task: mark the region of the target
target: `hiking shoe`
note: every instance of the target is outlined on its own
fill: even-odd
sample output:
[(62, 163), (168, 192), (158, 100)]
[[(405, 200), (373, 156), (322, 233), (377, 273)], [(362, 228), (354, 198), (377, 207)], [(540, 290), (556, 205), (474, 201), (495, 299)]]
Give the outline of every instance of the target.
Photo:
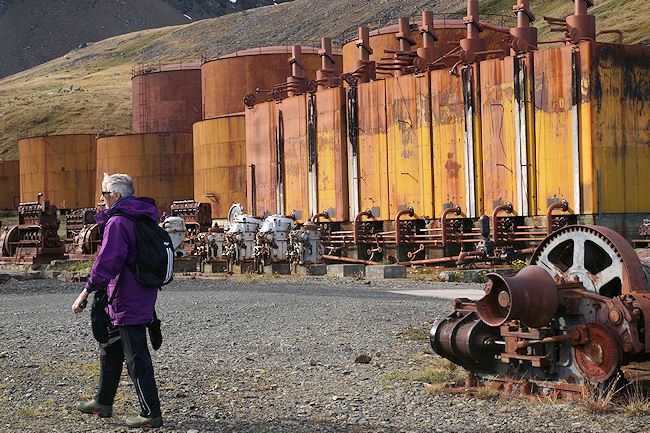
[(150, 428), (161, 427), (163, 424), (162, 416), (149, 418), (141, 416), (135, 416), (126, 418), (126, 423), (128, 427), (137, 428)]
[(98, 403), (93, 399), (86, 402), (78, 402), (76, 408), (83, 413), (92, 414), (98, 415), (103, 418), (110, 417), (112, 416), (112, 405), (103, 405)]

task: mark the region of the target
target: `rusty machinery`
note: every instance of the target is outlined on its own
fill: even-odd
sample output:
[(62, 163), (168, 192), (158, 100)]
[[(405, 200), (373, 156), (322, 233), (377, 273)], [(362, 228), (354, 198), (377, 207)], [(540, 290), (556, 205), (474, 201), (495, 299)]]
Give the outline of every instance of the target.
[(614, 381), (621, 366), (633, 361), (650, 360), (650, 332), (646, 332), (646, 321), (650, 315), (650, 280), (633, 248), (622, 236), (610, 229), (599, 226), (570, 225), (554, 232), (541, 242), (534, 253), (530, 264), (514, 276), (488, 275), (489, 281), (485, 287), (485, 296), (479, 300), (458, 299), (452, 300), (453, 313), (436, 323), (431, 330), (430, 339), (434, 352), (469, 370), (468, 386), (485, 384), (510, 393), (551, 395), (563, 397), (580, 394), (585, 384), (605, 384)]
[(71, 259), (91, 259), (98, 253), (102, 243), (101, 234), (98, 226), (95, 222), (96, 208), (72, 209), (66, 216), (66, 237), (65, 241), (66, 255)]
[(182, 201), (174, 201), (170, 207), (170, 216), (182, 218), (185, 223), (185, 227), (187, 232), (187, 245), (189, 249), (193, 248), (200, 233), (207, 232), (210, 228), (212, 223), (211, 214), (211, 203), (199, 203), (192, 200), (184, 200)]
[[(514, 216), (512, 204), (508, 203), (496, 207), (490, 217), (484, 215), (478, 219), (478, 224), (474, 224), (473, 219), (464, 218), (462, 209), (459, 205), (446, 208), (440, 219), (430, 223), (425, 227), (419, 228), (417, 224), (418, 220), (401, 220), (405, 216), (414, 216), (414, 209), (410, 207), (398, 212), (393, 220), (394, 230), (383, 231), (372, 221), (363, 221), (362, 217), (373, 218), (371, 209), (358, 213), (350, 230), (328, 231), (326, 225), (321, 223), (323, 232), (321, 240), (326, 253), (323, 257), (330, 260), (375, 264), (387, 248), (405, 248), (408, 259), (397, 263), (405, 265), (435, 265), (454, 264), (460, 266), (468, 265), (476, 262), (507, 263), (533, 252), (535, 246), (549, 234), (567, 225), (573, 219), (573, 215), (553, 213), (557, 210), (566, 212), (569, 208), (568, 202), (564, 200), (549, 205), (546, 217), (546, 225), (525, 225), (521, 219)], [(334, 254), (354, 246), (366, 246), (367, 260), (341, 257)], [(429, 249), (443, 249), (443, 257), (425, 259), (418, 259)], [(318, 213), (314, 221), (324, 215)], [(394, 259), (400, 258), (397, 253)]]
[(4, 227), (0, 236), (0, 242), (1, 252), (0, 263), (27, 264), (46, 264), (54, 260), (64, 258), (65, 250), (64, 243), (59, 237), (57, 232), (60, 224), (57, 217), (57, 209), (55, 205), (50, 205), (49, 200), (41, 202), (35, 202), (21, 203), (18, 207), (19, 225)]

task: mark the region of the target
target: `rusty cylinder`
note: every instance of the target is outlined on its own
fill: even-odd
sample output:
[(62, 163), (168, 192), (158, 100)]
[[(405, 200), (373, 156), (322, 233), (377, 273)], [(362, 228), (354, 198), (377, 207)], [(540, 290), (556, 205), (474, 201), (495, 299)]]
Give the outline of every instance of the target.
[(486, 324), (496, 327), (500, 326), (511, 320), (519, 320), (524, 324), (530, 327), (539, 327), (547, 325), (554, 316), (558, 307), (558, 291), (553, 279), (543, 268), (535, 265), (529, 265), (513, 276), (504, 276), (494, 273), (490, 273), (485, 276), (490, 279), (485, 288), (485, 296), (476, 302), (477, 314)]

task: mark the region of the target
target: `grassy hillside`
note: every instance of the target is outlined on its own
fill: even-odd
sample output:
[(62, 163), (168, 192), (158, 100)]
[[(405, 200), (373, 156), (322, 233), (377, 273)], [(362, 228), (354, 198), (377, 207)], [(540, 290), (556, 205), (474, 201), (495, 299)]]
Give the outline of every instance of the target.
[[(650, 3), (646, 0), (594, 0), (594, 6), (588, 9), (589, 13), (595, 15), (597, 30), (616, 28), (623, 31), (623, 38), (625, 44), (650, 43), (650, 21), (647, 16), (650, 12)], [(564, 17), (573, 14), (574, 2), (566, 0), (530, 0), (530, 7), (536, 19), (533, 24), (538, 28), (538, 37), (540, 41), (558, 39), (561, 33), (550, 33), (550, 27), (547, 22), (543, 20), (543, 16), (558, 17)], [(513, 0), (485, 0), (480, 2), (480, 13), (511, 14), (513, 4), (517, 3)], [(617, 34), (598, 36), (597, 41), (610, 42), (617, 42)]]
[[(425, 9), (439, 13), (458, 12), (458, 0), (415, 0), (407, 2), (400, 0), (367, 1), (363, 0), (338, 0), (334, 3), (311, 0), (296, 0), (275, 6), (269, 6), (184, 25), (130, 33), (91, 44), (45, 64), (0, 80), (0, 158), (13, 159), (18, 158), (17, 141), (19, 137), (69, 133), (89, 133), (118, 134), (131, 132), (131, 70), (138, 63), (169, 63), (183, 61), (199, 61), (202, 55), (209, 58), (232, 51), (257, 46), (299, 43), (318, 46), (321, 37), (328, 36), (340, 41), (355, 37), (355, 28), (360, 25), (378, 26), (395, 23), (398, 16), (416, 16)], [(632, 43), (647, 40), (650, 35), (647, 23), (640, 18), (648, 15), (639, 12), (647, 8), (647, 0), (598, 0), (594, 9), (599, 29), (617, 27), (624, 31), (625, 42)], [(535, 22), (540, 28), (540, 40), (548, 39), (548, 28), (541, 15), (562, 16), (572, 13), (572, 2), (565, 0), (533, 0), (530, 7), (539, 19)], [(482, 13), (510, 14), (513, 1), (487, 0), (481, 3)], [(608, 35), (603, 40), (613, 41), (614, 36)]]

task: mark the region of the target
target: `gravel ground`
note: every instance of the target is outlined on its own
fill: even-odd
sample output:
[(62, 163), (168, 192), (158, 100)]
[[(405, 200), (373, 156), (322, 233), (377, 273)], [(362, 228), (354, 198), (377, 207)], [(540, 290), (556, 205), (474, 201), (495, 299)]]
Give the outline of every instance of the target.
[[(382, 282), (321, 277), (289, 278), (234, 277), (227, 279), (187, 279), (173, 283), (161, 292), (158, 304), (165, 340), (161, 349), (153, 354), (165, 424), (159, 431), (174, 432), (479, 432), (488, 431), (511, 432), (629, 432), (650, 431), (650, 416), (631, 415), (620, 409), (601, 415), (586, 414), (580, 404), (504, 398), (482, 400), (466, 394), (426, 394), (423, 382), (407, 379), (436, 362), (424, 336), (431, 322), (451, 311), (448, 300), (392, 294), (389, 290), (473, 287), (481, 286), (410, 281)], [(74, 411), (74, 402), (92, 397), (98, 380), (98, 353), (90, 332), (88, 312), (75, 316), (69, 309), (82, 285), (51, 280), (17, 281), (12, 279), (0, 286), (0, 432), (82, 432), (127, 431), (123, 418), (138, 412), (136, 395), (125, 370), (114, 408), (114, 416), (106, 420)], [(367, 365), (353, 362), (360, 353), (373, 358)]]

